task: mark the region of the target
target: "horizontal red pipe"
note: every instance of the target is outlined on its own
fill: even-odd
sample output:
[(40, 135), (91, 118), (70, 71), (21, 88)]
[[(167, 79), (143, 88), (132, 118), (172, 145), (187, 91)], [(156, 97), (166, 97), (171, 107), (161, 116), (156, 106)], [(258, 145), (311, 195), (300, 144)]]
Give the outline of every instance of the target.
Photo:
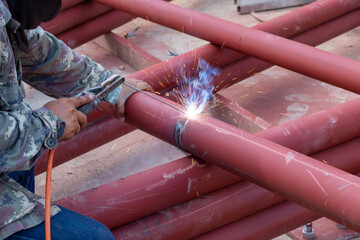
[[(89, 151), (89, 149), (94, 149), (102, 145), (115, 139), (119, 136), (124, 135), (136, 129), (132, 126), (123, 122), (121, 122), (114, 118), (112, 119), (104, 118), (106, 119), (101, 119), (94, 123), (88, 126), (83, 130), (81, 134), (77, 135), (70, 141), (63, 141), (59, 143), (56, 149), (58, 154), (54, 154), (54, 167), (59, 165), (67, 161), (83, 154)], [(46, 171), (48, 150), (44, 152), (40, 158), (36, 163), (35, 174), (39, 174)]]
[(106, 33), (119, 26), (128, 22), (136, 17), (127, 13), (115, 10), (106, 13), (98, 17), (81, 24), (74, 28), (62, 33), (58, 34), (57, 37), (70, 47), (75, 48), (101, 35)]
[[(316, 46), (331, 39), (344, 33), (360, 25), (360, 9), (358, 9), (337, 18), (306, 31), (307, 33), (299, 34), (291, 38), (291, 40), (303, 43), (312, 46)], [(219, 91), (236, 83), (240, 80), (250, 77), (274, 65), (273, 64), (251, 57), (245, 57), (233, 63), (229, 64), (222, 68), (219, 77), (214, 81), (215, 91)]]
[[(290, 231), (307, 223), (316, 220), (322, 216), (317, 213), (309, 210), (289, 201), (285, 201), (285, 202), (247, 217), (225, 226), (202, 235), (194, 239), (220, 239), (215, 237), (223, 236), (221, 237), (228, 240), (235, 239), (239, 239), (235, 236), (242, 236), (241, 239), (248, 240), (246, 239), (252, 240), (253, 239), (262, 240), (270, 239)], [(327, 160), (329, 164), (335, 163), (335, 166), (341, 168), (342, 161), (338, 161), (340, 155), (342, 159), (347, 159), (344, 161), (348, 162), (347, 171), (356, 169), (355, 165), (358, 165), (359, 161), (356, 155), (356, 149), (360, 140), (359, 138), (350, 142), (317, 154), (313, 157), (320, 159)], [(360, 176), (359, 172), (355, 175)]]
[[(230, 224), (224, 226), (192, 239), (195, 240), (216, 240), (220, 239), (233, 240), (268, 240), (278, 236), (315, 220), (322, 216), (317, 213), (291, 202), (287, 201), (262, 211)], [(116, 232), (114, 235), (117, 236)]]
[(89, 20), (105, 13), (111, 10), (111, 8), (98, 3), (87, 1), (76, 6), (62, 11), (57, 17), (50, 21), (42, 23), (41, 26), (43, 28), (47, 31), (55, 35), (65, 31)]
[[(360, 213), (355, 209), (360, 200), (360, 188), (358, 184), (358, 178), (338, 169), (316, 161), (309, 157), (264, 139), (255, 136), (244, 131), (214, 119), (204, 116), (199, 116), (195, 119), (189, 120), (182, 131), (180, 139), (184, 150), (221, 167), (246, 178), (272, 191), (277, 192), (304, 206), (318, 211), (325, 216), (339, 222), (345, 221), (348, 226), (354, 229), (360, 229)], [(186, 124), (186, 116), (170, 107), (141, 93), (135, 93), (126, 102), (126, 118), (129, 123), (148, 133), (176, 146), (174, 134), (175, 126), (180, 123)], [(300, 178), (302, 184), (297, 184)], [(329, 119), (330, 124), (335, 122)], [(271, 166), (272, 171), (267, 170)], [(299, 186), (294, 189), (294, 185)]]
[(174, 205), (197, 197), (198, 194), (202, 195), (225, 186), (238, 182), (241, 178), (222, 169), (211, 164), (194, 159), (190, 157), (186, 157), (130, 176), (125, 178), (114, 181), (98, 187), (95, 191), (91, 190), (69, 196), (57, 201), (56, 203), (77, 212), (97, 220), (101, 222), (110, 228), (113, 228), (132, 221)]
[(131, 20), (135, 16), (115, 10), (113, 10), (78, 26), (74, 28), (60, 34), (56, 36), (70, 47), (73, 48), (77, 47), (103, 34), (108, 32), (117, 27)]
[[(245, 55), (226, 48), (219, 48), (212, 44), (208, 44), (176, 57), (174, 57), (166, 61), (130, 75), (132, 77), (145, 80), (152, 86), (155, 91), (159, 91), (176, 86), (178, 81), (180, 81), (182, 77), (181, 73), (173, 71), (181, 66), (184, 67), (187, 75), (193, 75), (199, 59), (204, 59), (213, 66), (221, 67), (245, 56)], [(253, 28), (274, 34), (278, 34), (283, 37), (290, 37), (300, 33), (322, 23), (358, 8), (359, 4), (354, 1), (348, 2), (345, 6), (343, 1), (339, 0), (319, 0), (315, 3), (312, 3), (270, 20), (263, 23), (259, 24)], [(225, 82), (224, 80), (224, 86), (231, 81)], [(241, 81), (239, 77), (235, 82)]]
[[(123, 239), (153, 239), (155, 238), (164, 240), (167, 239), (189, 239), (234, 221), (255, 213), (268, 207), (284, 201), (282, 197), (253, 184), (242, 182), (208, 194), (196, 199), (162, 210), (158, 213), (149, 216), (135, 221), (113, 230), (114, 235), (118, 238)], [(354, 140), (313, 155), (312, 157), (321, 160), (346, 171), (353, 172), (360, 170), (360, 153), (358, 150), (360, 146), (360, 137)], [(261, 231), (262, 224), (260, 224), (257, 229)], [(278, 214), (273, 215), (278, 217)]]
[(74, 6), (81, 3), (87, 1), (85, 0), (62, 0), (62, 6), (61, 10), (64, 10)]
[[(297, 72), (320, 80), (355, 92), (360, 93), (360, 81), (355, 77), (360, 75), (360, 62), (317, 49), (267, 33), (246, 27), (201, 13), (189, 9), (185, 9), (159, 0), (148, 1), (144, 0), (126, 0), (122, 1), (110, 0), (98, 0), (96, 1), (117, 9), (122, 10), (160, 24), (192, 35), (211, 42), (215, 44), (236, 50)], [(315, 7), (317, 3), (321, 7), (321, 3), (315, 2)], [(344, 7), (349, 4), (343, 2)], [(360, 7), (359, 1), (357, 6)]]
[[(147, 171), (101, 186), (95, 191), (86, 191), (61, 200), (57, 203), (73, 210), (96, 219), (112, 228), (160, 210), (194, 198), (198, 194), (202, 195), (240, 180), (241, 179), (211, 164), (207, 166), (189, 158), (185, 158)], [(358, 117), (360, 113), (360, 98), (317, 113), (277, 126), (257, 134), (262, 137), (307, 154), (330, 145), (327, 141), (337, 144), (360, 135), (360, 127), (358, 123)], [(324, 139), (318, 143), (314, 143), (313, 139)], [(109, 202), (105, 200), (110, 198), (116, 200)], [(189, 189), (189, 179), (191, 179), (191, 188)], [(307, 131), (310, 127), (314, 131)], [(337, 156), (335, 153), (329, 156)], [(338, 119), (332, 122), (331, 119)]]

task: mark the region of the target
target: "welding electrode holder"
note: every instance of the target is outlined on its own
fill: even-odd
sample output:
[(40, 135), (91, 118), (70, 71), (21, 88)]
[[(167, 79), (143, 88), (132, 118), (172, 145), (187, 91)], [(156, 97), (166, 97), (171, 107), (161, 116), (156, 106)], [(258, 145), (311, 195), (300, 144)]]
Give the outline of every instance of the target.
[(182, 145), (181, 139), (181, 135), (185, 129), (187, 122), (188, 124), (189, 119), (188, 119), (184, 122), (186, 123), (183, 123), (179, 121), (177, 123), (175, 127), (174, 135), (175, 141), (178, 147), (184, 151), (185, 151), (184, 147)]
[(98, 106), (99, 106), (100, 102), (100, 99), (95, 95), (102, 90), (102, 87), (100, 86), (95, 86), (97, 87), (90, 88), (81, 92), (74, 97), (78, 97), (86, 95), (92, 95), (93, 97), (93, 101), (84, 105), (83, 105), (76, 109), (79, 111), (80, 111), (86, 115), (88, 114)]

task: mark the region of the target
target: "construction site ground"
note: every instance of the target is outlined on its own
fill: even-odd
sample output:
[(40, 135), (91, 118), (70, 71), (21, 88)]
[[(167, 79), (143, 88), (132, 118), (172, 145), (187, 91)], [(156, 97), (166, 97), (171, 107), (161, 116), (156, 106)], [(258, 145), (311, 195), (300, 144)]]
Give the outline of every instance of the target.
[[(279, 67), (275, 66), (224, 90), (218, 93), (262, 119), (268, 126), (280, 124), (330, 107), (357, 98), (357, 94), (347, 91)], [(139, 130), (136, 130), (53, 169), (52, 200), (57, 200), (69, 195), (89, 189), (120, 178), (125, 178), (133, 174), (179, 158), (186, 155), (183, 151)], [(208, 43), (202, 40), (138, 18), (112, 31), (122, 37), (139, 26), (139, 28), (127, 41), (131, 42), (162, 61), (172, 58), (168, 51), (177, 54), (184, 53)], [(140, 58), (136, 64), (127, 58), (134, 60), (137, 56), (130, 56), (122, 59), (108, 51), (105, 38), (102, 36), (75, 49), (78, 53), (87, 55), (107, 68), (124, 76), (134, 72), (149, 64)], [(256, 25), (260, 22), (251, 14), (242, 15), (238, 14), (236, 4), (231, 0), (176, 0), (171, 3), (189, 8), (237, 23), (249, 27)], [(318, 48), (354, 59), (360, 60), (360, 27), (319, 46)], [(317, 239), (332, 240), (353, 235), (353, 239), (360, 239), (353, 231), (346, 229), (338, 229), (332, 221), (323, 218), (313, 223)], [(27, 86), (27, 97), (30, 103), (34, 108), (38, 108), (51, 99)], [(256, 15), (265, 21), (292, 10), (293, 8), (259, 12)], [(45, 174), (36, 175), (36, 193), (44, 196), (45, 184)], [(302, 227), (276, 239), (302, 239), (301, 235)], [(253, 132), (261, 130), (255, 126), (246, 125), (245, 130)], [(215, 112), (214, 116), (222, 117)]]

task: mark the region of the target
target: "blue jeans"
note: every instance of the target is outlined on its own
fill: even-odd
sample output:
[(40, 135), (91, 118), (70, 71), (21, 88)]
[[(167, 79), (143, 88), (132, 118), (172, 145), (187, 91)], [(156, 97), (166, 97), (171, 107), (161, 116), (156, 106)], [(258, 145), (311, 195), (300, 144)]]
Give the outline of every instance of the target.
[[(114, 237), (109, 229), (101, 223), (95, 220), (59, 206), (62, 211), (51, 218), (51, 234), (52, 240), (99, 240), (97, 239), (106, 240), (113, 240)], [(45, 239), (45, 227), (43, 223), (31, 228), (17, 232), (6, 239), (7, 240), (20, 240), (41, 239)], [(8, 175), (30, 191), (34, 192), (34, 168), (28, 171), (20, 171), (9, 173)]]

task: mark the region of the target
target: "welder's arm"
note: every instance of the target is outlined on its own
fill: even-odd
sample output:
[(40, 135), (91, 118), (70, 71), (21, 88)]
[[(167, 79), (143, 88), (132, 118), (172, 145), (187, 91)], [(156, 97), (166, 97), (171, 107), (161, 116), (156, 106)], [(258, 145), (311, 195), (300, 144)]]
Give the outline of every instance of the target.
[(76, 53), (50, 33), (44, 31), (39, 27), (35, 29), (27, 31), (27, 35), (30, 42), (31, 49), (31, 53), (27, 54), (22, 52), (20, 55), (23, 72), (23, 80), (31, 86), (48, 95), (56, 98), (63, 97), (70, 97), (75, 95), (86, 88), (92, 87), (98, 85), (114, 73), (107, 70), (99, 64), (93, 61), (88, 57)]
[(46, 108), (42, 108), (36, 111), (32, 111), (29, 107), (23, 109), (0, 110), (0, 172), (9, 171), (28, 170), (32, 167), (36, 160), (40, 155), (44, 145), (50, 148), (54, 144), (56, 145), (58, 138), (62, 135), (64, 127), (62, 120), (56, 116)]

